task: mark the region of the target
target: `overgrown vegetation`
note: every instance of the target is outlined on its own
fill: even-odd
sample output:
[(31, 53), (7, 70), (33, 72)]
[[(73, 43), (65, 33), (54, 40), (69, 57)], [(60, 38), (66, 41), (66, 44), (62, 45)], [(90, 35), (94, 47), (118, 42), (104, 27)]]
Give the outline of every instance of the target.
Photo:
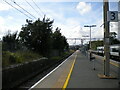
[(92, 50), (96, 50), (98, 46), (103, 46), (103, 41), (101, 40), (102, 41), (98, 40), (100, 41), (93, 41), (91, 42), (91, 46)]
[[(56, 59), (61, 59), (61, 57), (65, 57), (64, 56), (69, 54), (69, 46), (65, 37), (65, 36), (62, 35), (60, 31), (61, 29), (57, 27), (55, 30), (55, 32), (53, 32), (53, 27), (52, 25), (54, 21), (44, 17), (43, 20), (37, 19), (39, 20), (34, 21), (34, 22), (30, 20), (26, 20), (27, 24), (23, 25), (20, 32), (10, 33), (10, 30), (7, 35), (3, 36), (3, 42), (2, 40), (3, 46), (3, 63), (3, 67), (6, 66), (8, 66), (12, 64), (22, 63), (28, 61), (36, 59), (42, 57), (52, 58), (53, 60)], [(56, 55), (53, 54), (56, 53)], [(57, 52), (54, 52), (55, 51)]]
[(3, 51), (2, 54), (3, 58), (1, 59), (3, 59), (2, 63), (3, 67), (4, 67), (15, 64), (27, 62), (33, 60), (35, 60), (36, 58), (36, 60), (42, 57), (42, 56), (39, 55), (39, 54), (29, 51), (23, 51), (25, 52), (21, 51), (17, 51), (13, 53), (9, 51)]
[(45, 16), (42, 21), (40, 20), (39, 19), (34, 22), (33, 22), (29, 20), (27, 20), (27, 24), (26, 25), (22, 27), (22, 31), (19, 33), (19, 37), (20, 41), (22, 44), (23, 45), (25, 45), (28, 49), (36, 52), (44, 56), (45, 56), (49, 57), (52, 50), (54, 49), (59, 51), (59, 55), (60, 54), (65, 50), (63, 49), (68, 49), (68, 44), (65, 37), (60, 33), (60, 29), (57, 27), (54, 33), (52, 29), (53, 19), (52, 21), (49, 19), (45, 19)]
[[(120, 42), (116, 37), (117, 33), (113, 32), (110, 32), (109, 39), (110, 37), (110, 45), (119, 44), (120, 44)], [(103, 46), (104, 45), (104, 41), (103, 40), (99, 40), (97, 41), (92, 41), (91, 44), (91, 48), (94, 50), (96, 50), (98, 46)]]

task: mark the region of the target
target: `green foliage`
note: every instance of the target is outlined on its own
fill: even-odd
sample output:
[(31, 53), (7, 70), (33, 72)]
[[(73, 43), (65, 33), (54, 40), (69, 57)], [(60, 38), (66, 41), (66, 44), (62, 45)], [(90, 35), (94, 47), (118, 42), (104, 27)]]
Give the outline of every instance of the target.
[(110, 32), (110, 35), (109, 36), (113, 38), (116, 38), (117, 33), (115, 32)]
[(120, 41), (117, 39), (116, 38), (117, 33), (113, 32), (110, 32), (110, 36), (109, 34), (110, 38), (110, 45), (116, 44), (120, 44)]
[(64, 49), (68, 49), (69, 46), (65, 37), (60, 33), (60, 29), (56, 28), (56, 30), (53, 34), (52, 29), (52, 27), (53, 21), (50, 21), (50, 19), (46, 19), (45, 16), (42, 21), (40, 20), (39, 19), (34, 22), (27, 20), (27, 24), (26, 25), (22, 27), (22, 30), (19, 35), (20, 39), (20, 42), (26, 46), (27, 48), (40, 54), (44, 56), (48, 56), (46, 57), (50, 56), (50, 53), (52, 49), (56, 49), (59, 50), (60, 55), (64, 50)]
[(17, 62), (19, 58), (18, 58), (13, 54), (12, 53), (9, 57), (10, 64), (11, 63), (16, 63)]
[(63, 59), (67, 56), (75, 52), (72, 50), (71, 51), (62, 53), (62, 55), (60, 56), (54, 56), (49, 59), (53, 61), (58, 61)]
[[(110, 37), (110, 45), (116, 44), (120, 44), (120, 41), (116, 39), (116, 35), (118, 34), (114, 32), (110, 32), (109, 39)], [(93, 50), (97, 50), (95, 49), (99, 46), (103, 46), (104, 44), (104, 42), (102, 41), (92, 41), (91, 44)]]
[(68, 55), (72, 52), (69, 52), (65, 51), (67, 52), (63, 52), (61, 56), (63, 56), (63, 57)]
[(38, 54), (30, 51), (23, 51), (25, 52), (21, 51), (17, 51), (14, 53), (7, 51), (3, 51), (2, 54), (3, 54), (2, 57), (2, 63), (3, 67), (4, 67), (14, 64), (22, 63), (26, 62), (37, 59), (42, 58), (40, 57), (43, 57)]
[(91, 44), (91, 48), (94, 50), (96, 50), (98, 46), (103, 46), (103, 41), (92, 41)]
[(52, 23), (54, 22), (49, 20), (51, 19), (45, 19), (44, 17), (42, 21), (39, 20), (39, 19), (34, 22), (32, 22), (28, 20), (27, 19), (27, 23), (26, 25), (22, 27), (22, 30), (19, 35), (20, 39), (21, 42), (27, 47), (31, 50), (35, 51), (43, 55), (43, 56), (47, 56), (50, 51), (51, 45), (50, 47), (51, 43), (51, 39), (52, 29)]
[(54, 61), (56, 60), (60, 60), (63, 59), (59, 56), (54, 56), (56, 57), (52, 57), (49, 59)]
[(17, 37), (17, 32), (16, 32), (12, 34), (11, 35), (10, 31), (8, 31), (8, 34), (4, 36), (3, 37), (3, 50), (6, 51), (14, 51), (18, 49), (19, 47), (19, 45)]
[(53, 49), (54, 49), (58, 50), (60, 54), (63, 53), (64, 50), (68, 50), (68, 48), (69, 46), (65, 37), (61, 35), (60, 30), (59, 28), (56, 28), (56, 30), (53, 34), (53, 40), (52, 38), (53, 42)]
[[(43, 20), (41, 20), (39, 19), (34, 22), (30, 20), (26, 20), (27, 24), (23, 25), (21, 29), (22, 29), (18, 35), (17, 32), (16, 32), (12, 34), (9, 31), (7, 35), (3, 37), (3, 66), (8, 66), (12, 64), (22, 63), (26, 61), (29, 61), (35, 59), (40, 58), (40, 55), (47, 57), (50, 57), (52, 55), (52, 51), (57, 50), (55, 51), (59, 51), (59, 56), (61, 56), (63, 52), (67, 51), (69, 46), (65, 37), (60, 33), (60, 29), (58, 28), (56, 28), (56, 30), (53, 34), (52, 29), (53, 19), (52, 21), (49, 19), (44, 17)], [(59, 59), (61, 58), (55, 57), (55, 59)], [(30, 52), (31, 51), (33, 52)]]

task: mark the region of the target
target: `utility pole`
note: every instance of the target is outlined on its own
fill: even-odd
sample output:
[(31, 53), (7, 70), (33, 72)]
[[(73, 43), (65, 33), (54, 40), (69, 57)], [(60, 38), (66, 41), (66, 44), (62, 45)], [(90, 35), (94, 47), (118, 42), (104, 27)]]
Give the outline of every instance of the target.
[[(119, 0), (118, 5), (118, 39), (120, 42), (120, 18), (119, 14), (120, 12), (120, 0)], [(118, 80), (119, 78), (118, 82), (120, 88), (120, 67), (118, 70)], [(120, 57), (120, 47), (119, 49), (119, 59)]]
[(109, 11), (109, 5), (108, 0), (104, 0), (104, 7), (103, 5), (104, 13), (104, 60), (105, 58), (104, 63), (104, 75), (109, 77), (110, 67), (110, 63), (109, 65), (110, 59), (109, 61), (110, 57), (110, 53), (108, 52), (110, 52), (109, 41), (109, 21), (107, 21), (107, 11)]
[(115, 79), (116, 77), (110, 75), (110, 51), (109, 36), (109, 31), (110, 33), (109, 28), (109, 23), (112, 22), (117, 22), (118, 20), (117, 16), (117, 12), (115, 11), (109, 11), (109, 2), (108, 1), (110, 0), (104, 0), (103, 4), (104, 16), (104, 74), (103, 75), (101, 74), (102, 75), (98, 74), (98, 75), (100, 78), (107, 79)]

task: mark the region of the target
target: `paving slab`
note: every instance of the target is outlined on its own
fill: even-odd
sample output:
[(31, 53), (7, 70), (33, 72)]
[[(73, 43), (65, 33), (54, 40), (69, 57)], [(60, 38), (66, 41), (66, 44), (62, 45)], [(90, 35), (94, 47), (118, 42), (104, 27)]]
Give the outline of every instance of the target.
[[(103, 68), (103, 64), (104, 65), (102, 60), (94, 60), (95, 64), (95, 71), (93, 68), (93, 61), (89, 61), (88, 56), (83, 55), (79, 50), (77, 57), (74, 67), (74, 68), (71, 75), (70, 79), (68, 83), (67, 88), (119, 88), (118, 81), (118, 79), (102, 79), (98, 77), (98, 74), (104, 74)], [(117, 67), (110, 65), (110, 74), (116, 76), (117, 78), (118, 71), (118, 67)]]
[(34, 90), (34, 88), (62, 88), (64, 84), (69, 73), (71, 67), (76, 56), (77, 52), (73, 53), (70, 57), (66, 59), (64, 63), (62, 64), (56, 69), (50, 72), (53, 72), (51, 73), (46, 77), (45, 78), (43, 77), (44, 78), (42, 81), (42, 79), (35, 84), (37, 85), (35, 85), (29, 90), (33, 89)]

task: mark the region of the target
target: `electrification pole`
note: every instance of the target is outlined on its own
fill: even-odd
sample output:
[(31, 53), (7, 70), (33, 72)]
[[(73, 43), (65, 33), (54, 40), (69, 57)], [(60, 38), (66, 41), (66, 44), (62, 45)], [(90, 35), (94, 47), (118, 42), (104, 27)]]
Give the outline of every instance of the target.
[(109, 65), (110, 59), (109, 61), (110, 57), (110, 53), (108, 52), (110, 52), (109, 41), (109, 21), (107, 21), (107, 11), (109, 11), (109, 5), (108, 0), (104, 0), (104, 7), (103, 5), (104, 13), (104, 60), (105, 58), (104, 63), (104, 75), (109, 77), (110, 67), (110, 63)]
[[(120, 42), (120, 18), (119, 14), (120, 12), (120, 0), (119, 0), (118, 5), (118, 39)], [(119, 78), (118, 82), (120, 88), (120, 67), (118, 70), (118, 80)], [(119, 49), (119, 59), (120, 57), (120, 47)]]
[(103, 4), (104, 18), (104, 75), (100, 74), (102, 75), (98, 74), (98, 75), (100, 78), (109, 79), (115, 79), (116, 77), (110, 75), (110, 46), (109, 41), (110, 43), (109, 36), (109, 31), (110, 33), (109, 28), (109, 23), (112, 22), (117, 22), (118, 20), (118, 12), (116, 11), (109, 11), (109, 2), (108, 1), (110, 0), (104, 0)]

